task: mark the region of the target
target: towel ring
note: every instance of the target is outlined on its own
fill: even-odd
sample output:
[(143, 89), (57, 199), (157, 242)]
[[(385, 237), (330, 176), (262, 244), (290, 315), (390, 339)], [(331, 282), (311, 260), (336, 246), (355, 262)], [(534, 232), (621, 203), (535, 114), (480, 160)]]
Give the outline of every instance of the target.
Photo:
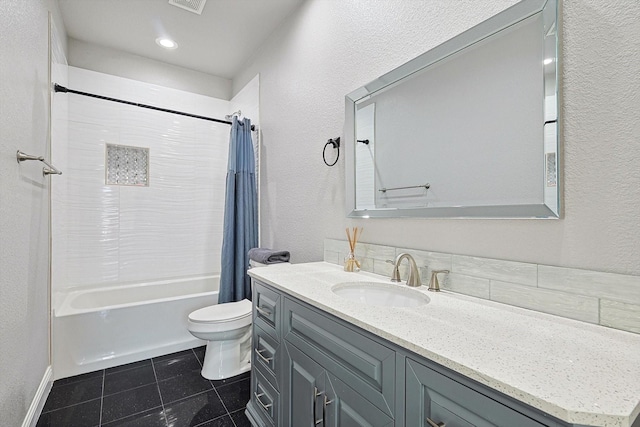
[[(334, 166), (337, 162), (339, 158), (340, 154), (340, 137), (336, 137), (338, 138), (328, 140), (323, 149), (323, 159), (324, 163), (328, 166)], [(334, 162), (330, 164), (330, 163), (327, 162), (326, 157), (326, 148), (330, 145), (335, 149), (337, 149), (337, 156)]]

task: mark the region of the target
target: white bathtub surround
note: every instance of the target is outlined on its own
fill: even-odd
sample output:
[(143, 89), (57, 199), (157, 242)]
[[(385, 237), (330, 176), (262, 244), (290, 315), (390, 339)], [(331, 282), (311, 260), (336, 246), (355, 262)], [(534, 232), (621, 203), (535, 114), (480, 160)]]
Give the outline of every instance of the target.
[[(65, 166), (64, 173), (52, 186), (52, 286), (54, 291), (70, 287), (113, 284), (188, 276), (217, 274), (220, 270), (223, 212), (230, 129), (228, 125), (71, 94), (56, 93), (53, 101), (68, 101), (68, 138), (53, 138), (53, 162)], [(69, 66), (68, 88), (220, 119), (239, 108), (259, 126), (257, 105), (259, 87), (257, 76), (237, 100), (227, 101)], [(107, 143), (149, 149), (149, 186), (105, 185), (105, 151)]]
[(324, 262), (294, 265), (286, 264), (251, 270), (250, 275), (368, 331), (514, 398), (570, 423), (599, 426), (630, 427), (640, 412), (640, 335), (509, 306), (445, 291), (439, 293), (427, 292), (425, 286), (413, 290), (426, 294), (430, 299), (429, 305), (412, 308), (379, 307), (355, 303), (332, 292), (331, 287), (337, 283), (358, 281), (391, 283), (387, 277), (365, 272), (349, 273), (343, 271), (342, 266)]
[[(364, 243), (360, 243), (355, 254), (362, 264), (362, 270), (389, 276), (392, 267), (386, 261), (403, 252), (408, 252), (413, 256), (421, 270), (422, 284), (428, 284), (432, 270), (445, 269), (451, 271), (442, 279), (442, 287), (453, 292), (486, 299), (546, 313), (632, 332), (640, 333), (640, 276), (627, 275), (476, 257), (426, 251)], [(324, 261), (340, 265), (348, 252), (348, 243), (342, 240), (324, 239)]]
[(206, 344), (189, 333), (187, 322), (189, 313), (201, 308), (217, 304), (219, 277), (215, 276), (198, 277), (102, 287), (78, 288), (54, 294), (53, 327), (53, 362), (54, 380), (145, 359)]

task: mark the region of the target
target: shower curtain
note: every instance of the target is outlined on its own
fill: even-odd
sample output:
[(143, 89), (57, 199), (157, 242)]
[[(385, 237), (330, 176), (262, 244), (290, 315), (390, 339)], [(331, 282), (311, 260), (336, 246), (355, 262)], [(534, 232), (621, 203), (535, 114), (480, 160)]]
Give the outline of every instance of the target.
[(246, 298), (251, 299), (250, 279), (246, 272), (249, 264), (248, 251), (258, 245), (257, 200), (254, 151), (251, 135), (251, 121), (245, 117), (241, 122), (234, 115), (231, 129), (225, 203), (220, 282), (220, 287), (218, 303), (239, 301)]

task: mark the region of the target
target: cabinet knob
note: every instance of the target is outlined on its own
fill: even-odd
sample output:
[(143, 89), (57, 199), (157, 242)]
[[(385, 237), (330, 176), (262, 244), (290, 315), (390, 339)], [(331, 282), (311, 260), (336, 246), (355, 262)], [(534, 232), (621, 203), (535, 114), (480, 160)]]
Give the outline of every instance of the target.
[(441, 422), (437, 423), (432, 420), (429, 418), (426, 419), (426, 420), (430, 427), (446, 427), (446, 424), (443, 422)]

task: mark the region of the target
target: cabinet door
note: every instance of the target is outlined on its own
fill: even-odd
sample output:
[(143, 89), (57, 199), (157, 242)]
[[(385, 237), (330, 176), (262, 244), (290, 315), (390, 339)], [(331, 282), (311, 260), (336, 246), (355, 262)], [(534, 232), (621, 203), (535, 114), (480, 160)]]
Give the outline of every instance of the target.
[(405, 418), (407, 426), (417, 426), (431, 427), (440, 423), (449, 427), (543, 427), (543, 425), (519, 412), (492, 399), (436, 371), (413, 360), (407, 359), (406, 366), (406, 395)]
[(395, 412), (395, 384), (396, 351), (369, 337), (354, 327), (312, 308), (299, 303), (289, 298), (284, 298), (284, 319), (283, 330), (284, 340), (293, 344), (326, 369), (334, 374), (365, 398), (393, 419)]
[(322, 392), (325, 388), (325, 377), (323, 368), (300, 350), (285, 341), (284, 346), (285, 366), (287, 370), (284, 383), (282, 389), (283, 401), (284, 427), (315, 427), (322, 424)]
[(323, 427), (390, 427), (394, 426), (394, 421), (382, 411), (335, 376), (328, 371), (326, 375), (325, 395), (321, 397), (319, 403), (322, 412), (321, 418), (324, 422)]

